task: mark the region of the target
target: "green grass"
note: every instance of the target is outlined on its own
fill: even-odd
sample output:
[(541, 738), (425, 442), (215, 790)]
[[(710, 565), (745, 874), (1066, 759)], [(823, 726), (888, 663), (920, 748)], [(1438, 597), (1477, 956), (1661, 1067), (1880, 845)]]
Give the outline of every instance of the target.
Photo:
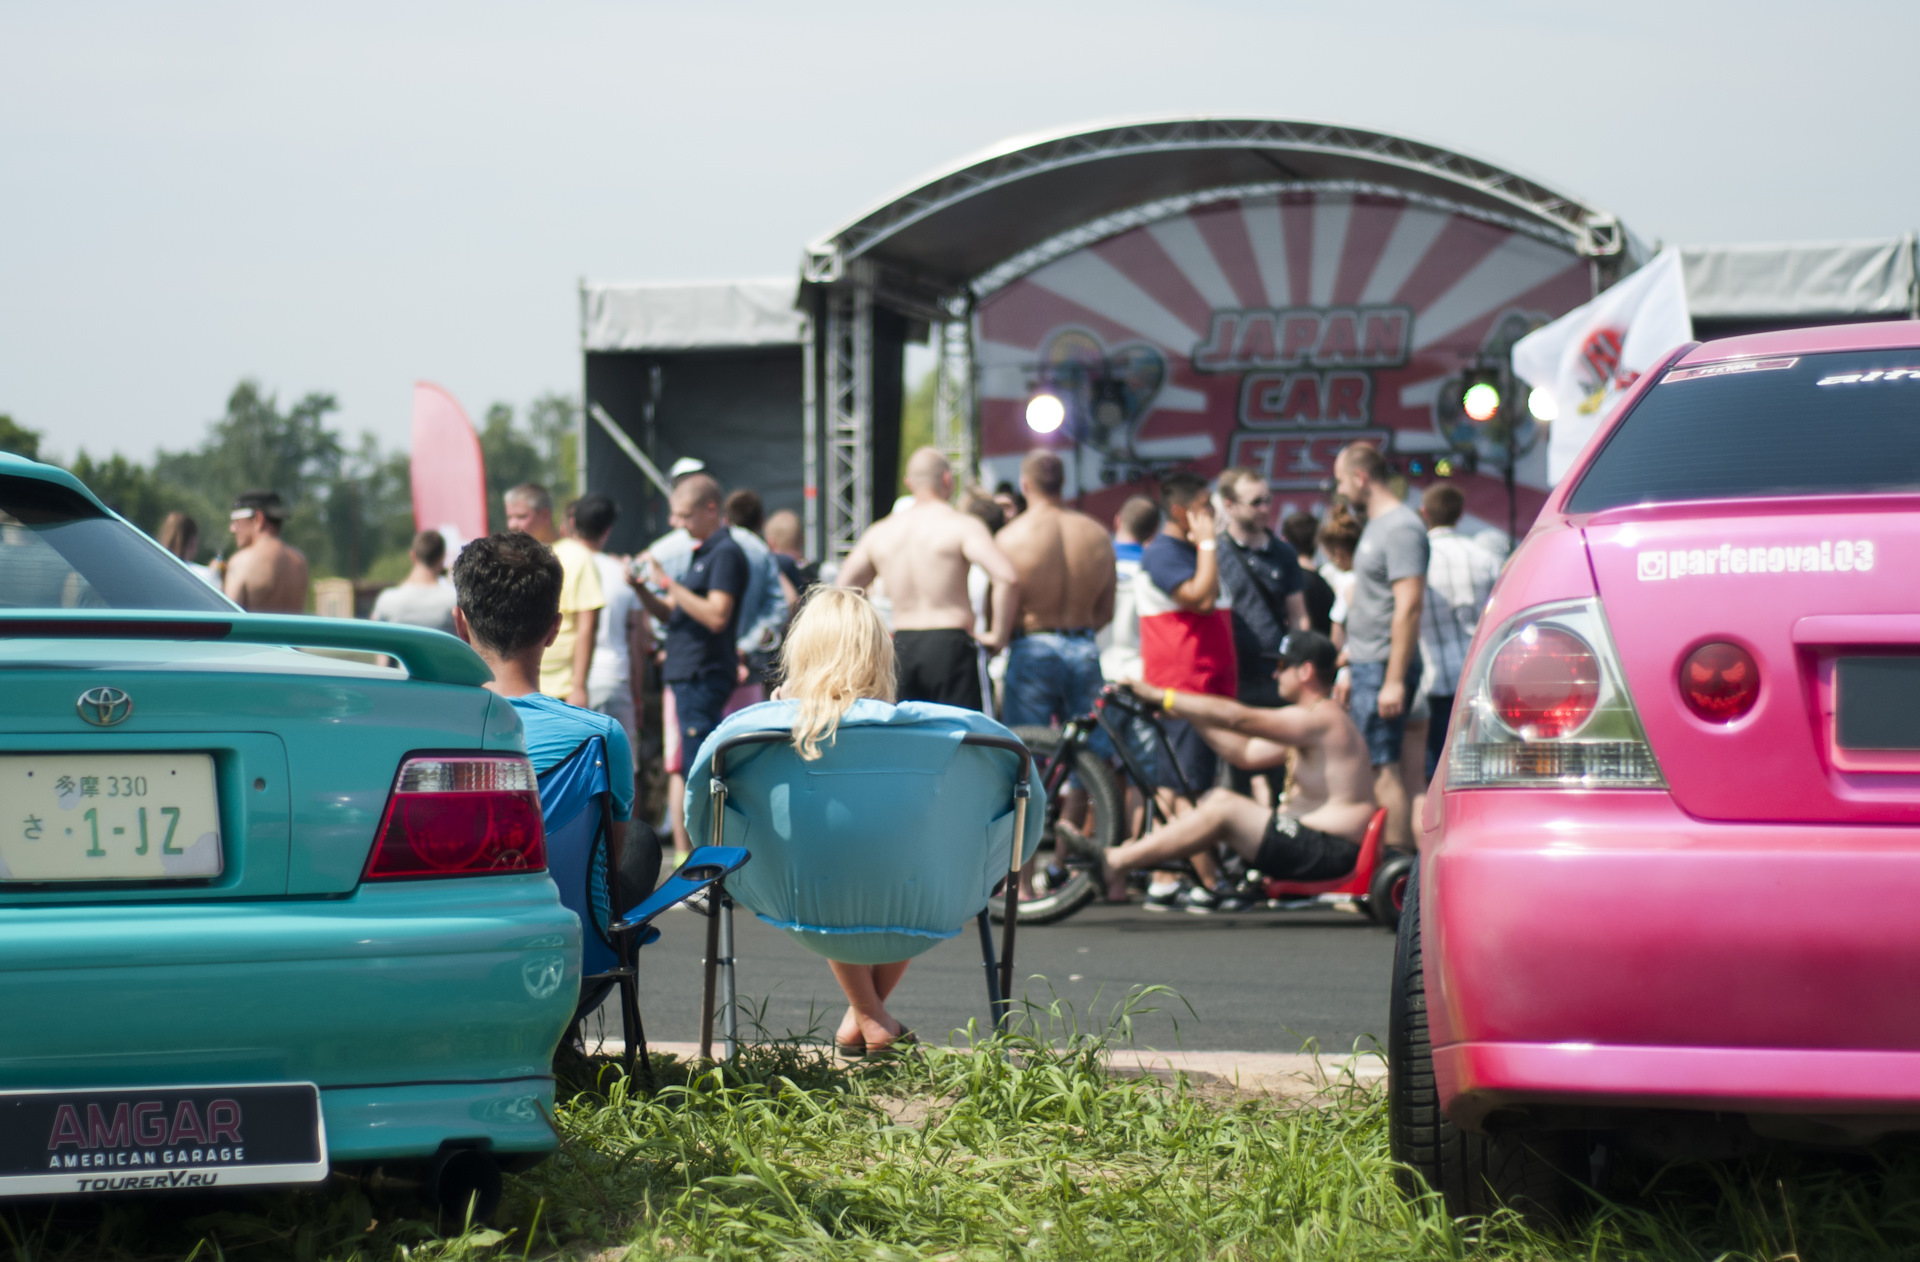
[(1060, 1009), (1035, 1012), (1028, 1033), (964, 1051), (931, 1051), (847, 1070), (796, 1041), (747, 1048), (734, 1065), (698, 1073), (659, 1057), (663, 1088), (651, 1101), (630, 1097), (616, 1071), (569, 1084), (555, 1116), (566, 1144), (553, 1161), (508, 1182), (507, 1200), (492, 1229), (438, 1232), (399, 1191), (343, 1181), (315, 1193), (262, 1195), (238, 1202), (156, 1202), (0, 1210), (0, 1262), (76, 1259), (848, 1258), (1379, 1259), (1526, 1258), (1799, 1259), (1920, 1257), (1920, 1149), (1886, 1146), (1851, 1156), (1794, 1155), (1627, 1170), (1592, 1217), (1563, 1239), (1536, 1235), (1511, 1218), (1451, 1222), (1433, 1196), (1408, 1198), (1395, 1181), (1381, 1093), (1346, 1080), (1313, 1107), (1106, 1076), (1105, 1049), (1151, 997), (1133, 996), (1103, 1032), (1079, 1032)]

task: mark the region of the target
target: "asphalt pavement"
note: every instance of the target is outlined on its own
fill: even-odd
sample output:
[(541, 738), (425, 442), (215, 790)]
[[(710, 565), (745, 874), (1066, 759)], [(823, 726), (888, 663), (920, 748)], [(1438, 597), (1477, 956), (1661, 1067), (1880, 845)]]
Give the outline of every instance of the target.
[[(1291, 912), (1264, 910), (1203, 916), (1146, 912), (1137, 904), (1125, 907), (1094, 905), (1059, 925), (1023, 927), (1017, 936), (1015, 993), (1043, 1005), (1059, 999), (1085, 1028), (1104, 1025), (1132, 987), (1165, 986), (1173, 991), (1143, 1001), (1158, 1011), (1133, 1018), (1134, 1045), (1164, 1049), (1297, 1052), (1311, 1041), (1322, 1053), (1337, 1054), (1385, 1042), (1393, 935), (1361, 915), (1327, 908)], [(825, 961), (742, 910), (735, 913), (738, 990), (744, 1003), (743, 1034), (830, 1036), (845, 1006)], [(646, 1033), (651, 1040), (685, 1042), (697, 1039), (706, 920), (696, 912), (677, 908), (657, 920), (663, 938), (641, 952), (641, 997)], [(986, 1021), (986, 993), (977, 934), (969, 930), (915, 959), (888, 1007), (911, 1029), (938, 1042), (973, 1018)], [(609, 1006), (595, 1016), (608, 1035), (619, 1036), (618, 1010)]]

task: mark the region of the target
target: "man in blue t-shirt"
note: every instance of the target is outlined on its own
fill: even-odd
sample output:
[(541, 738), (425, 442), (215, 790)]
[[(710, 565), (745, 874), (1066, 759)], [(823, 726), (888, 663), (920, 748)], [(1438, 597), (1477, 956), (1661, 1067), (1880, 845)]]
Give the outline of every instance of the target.
[(683, 855), (692, 849), (683, 824), (684, 770), (696, 762), (699, 748), (721, 719), (729, 698), (743, 678), (737, 643), (737, 623), (749, 579), (749, 562), (723, 521), (719, 484), (704, 473), (694, 473), (676, 484), (669, 498), (670, 525), (686, 532), (696, 545), (680, 578), (672, 577), (649, 552), (639, 559), (648, 568), (653, 586), (634, 585), (645, 608), (664, 627), (662, 679), (673, 694), (680, 756), (677, 765), (669, 763), (669, 817), (673, 822), (676, 849)]
[[(633, 760), (629, 742), (619, 722), (606, 714), (573, 706), (540, 692), (539, 681), (542, 652), (553, 643), (561, 623), (559, 604), (564, 572), (553, 552), (529, 534), (508, 531), (471, 542), (462, 551), (451, 573), (458, 597), (454, 612), (455, 630), (494, 672), (488, 688), (511, 703), (522, 719), (527, 753), (537, 775), (551, 769), (595, 734), (605, 738), (613, 820), (611, 842), (616, 855), (624, 843), (634, 804)], [(645, 843), (653, 850), (652, 866), (658, 870), (658, 843), (649, 830), (642, 829)], [(622, 872), (636, 873), (645, 856), (633, 855), (622, 864)]]

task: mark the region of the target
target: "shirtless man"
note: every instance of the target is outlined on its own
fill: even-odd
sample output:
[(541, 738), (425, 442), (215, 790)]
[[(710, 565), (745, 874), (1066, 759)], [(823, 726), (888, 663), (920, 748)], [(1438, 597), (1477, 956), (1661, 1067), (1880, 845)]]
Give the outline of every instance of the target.
[(1211, 850), (1216, 841), (1225, 841), (1253, 867), (1271, 878), (1301, 881), (1331, 880), (1352, 872), (1358, 861), (1360, 841), (1375, 811), (1374, 778), (1367, 745), (1345, 708), (1330, 698), (1338, 653), (1330, 640), (1311, 632), (1294, 632), (1282, 643), (1276, 679), (1285, 709), (1254, 708), (1220, 697), (1182, 693), (1128, 680), (1129, 688), (1191, 723), (1227, 761), (1252, 770), (1276, 766), (1294, 755), (1287, 796), (1272, 812), (1224, 787), (1207, 791), (1194, 810), (1139, 839), (1105, 851), (1110, 891), (1124, 892), (1125, 872)]
[(309, 569), (305, 555), (281, 540), (281, 528), (289, 513), (277, 492), (270, 490), (252, 490), (234, 497), (230, 529), (239, 547), (225, 567), (224, 594), (248, 612), (277, 613), (304, 613), (308, 591)]
[(1019, 628), (1009, 649), (1002, 720), (1010, 726), (1049, 726), (1091, 712), (1103, 682), (1095, 634), (1113, 618), (1116, 587), (1115, 557), (1110, 536), (1093, 518), (1062, 506), (1065, 466), (1054, 452), (1036, 449), (1024, 459), (1020, 484), (1029, 506), (994, 537), (1017, 571), (1023, 596)]
[(974, 620), (967, 584), (969, 565), (979, 565), (991, 578), (990, 626), (977, 642), (996, 652), (1009, 642), (1020, 588), (1019, 574), (980, 519), (950, 506), (954, 478), (946, 459), (934, 448), (921, 448), (909, 460), (906, 480), (914, 503), (870, 526), (844, 564), (837, 585), (865, 590), (878, 575), (892, 604), (899, 701), (918, 700), (983, 710)]

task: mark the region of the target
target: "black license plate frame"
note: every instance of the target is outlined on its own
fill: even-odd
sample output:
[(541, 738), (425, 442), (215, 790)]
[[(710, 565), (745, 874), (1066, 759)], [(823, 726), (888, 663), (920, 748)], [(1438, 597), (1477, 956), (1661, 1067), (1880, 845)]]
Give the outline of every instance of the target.
[(72, 1088), (0, 1091), (0, 1197), (121, 1194), (131, 1192), (313, 1184), (327, 1178), (328, 1152), (318, 1086), (312, 1083), (249, 1083), (182, 1086)]

